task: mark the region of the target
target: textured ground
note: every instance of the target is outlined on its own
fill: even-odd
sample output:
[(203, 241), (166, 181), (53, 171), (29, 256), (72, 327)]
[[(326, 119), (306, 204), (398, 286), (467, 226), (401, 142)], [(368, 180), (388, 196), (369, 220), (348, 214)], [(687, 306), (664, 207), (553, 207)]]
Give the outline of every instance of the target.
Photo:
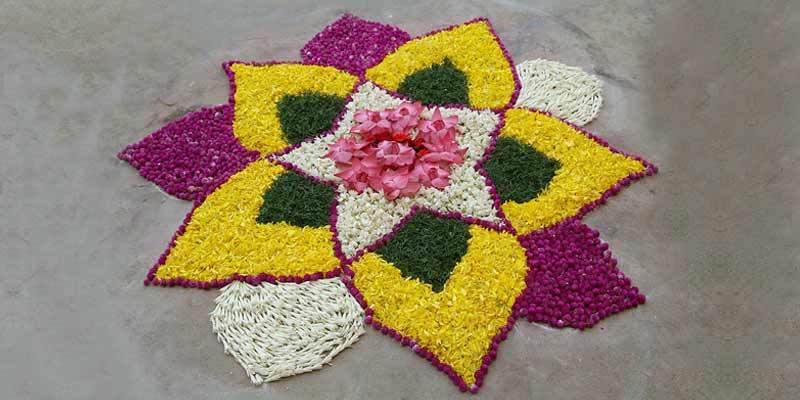
[(661, 174), (637, 183), (585, 219), (609, 242), (624, 271), (650, 296), (643, 307), (610, 318), (590, 331), (556, 330), (522, 321), (503, 345), (477, 398), (598, 399), (787, 399), (800, 397), (800, 290), (798, 213), (800, 152), (797, 124), (800, 120), (800, 3), (793, 1), (613, 1), (601, 6), (589, 1), (491, 2), (345, 2), (336, 6), (301, 0), (266, 2), (124, 1), (1, 1), (0, 7), (0, 382), (6, 399), (191, 399), (465, 398), (450, 381), (420, 358), (372, 330), (326, 369), (255, 388), (232, 358), (224, 355), (209, 326), (214, 291), (145, 288), (140, 283), (191, 205), (162, 193), (113, 156), (124, 146), (193, 108), (225, 102), (228, 82), (218, 65), (225, 60), (296, 59), (301, 44), (343, 12), (397, 24), (414, 35), (484, 14), (490, 17), (515, 60), (544, 57), (583, 67), (603, 78), (607, 104), (589, 128), (619, 148), (640, 154), (661, 166)]

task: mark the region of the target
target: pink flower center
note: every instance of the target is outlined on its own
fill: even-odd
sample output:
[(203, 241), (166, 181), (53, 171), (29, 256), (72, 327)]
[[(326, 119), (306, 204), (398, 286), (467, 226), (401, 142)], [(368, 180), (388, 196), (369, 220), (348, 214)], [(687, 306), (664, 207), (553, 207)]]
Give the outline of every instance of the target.
[(434, 110), (432, 118), (426, 119), (420, 117), (423, 108), (421, 103), (402, 102), (398, 107), (381, 111), (359, 110), (355, 113), (355, 125), (351, 130), (358, 137), (341, 138), (329, 146), (329, 151), (324, 157), (332, 159), (336, 163), (337, 171), (335, 175), (341, 179), (347, 188), (361, 193), (368, 187), (383, 193), (390, 200), (416, 194), (423, 186), (441, 190), (448, 186), (452, 165), (463, 163), (463, 156), (466, 150), (459, 148), (456, 141), (458, 116), (443, 118), (438, 108)]

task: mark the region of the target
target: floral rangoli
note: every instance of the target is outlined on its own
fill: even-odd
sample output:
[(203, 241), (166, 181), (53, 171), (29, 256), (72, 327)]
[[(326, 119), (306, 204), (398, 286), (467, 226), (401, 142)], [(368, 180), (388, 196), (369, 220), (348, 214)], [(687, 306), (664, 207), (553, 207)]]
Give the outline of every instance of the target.
[(587, 329), (605, 317), (646, 302), (644, 296), (621, 271), (598, 232), (583, 224), (580, 218), (636, 179), (656, 173), (656, 167), (639, 157), (623, 153), (579, 127), (595, 117), (602, 101), (599, 80), (578, 69), (542, 59), (515, 65), (488, 21), (482, 18), (413, 38), (397, 27), (366, 21), (347, 14), (316, 35), (301, 49), (302, 62), (224, 62), (231, 88), (229, 103), (189, 113), (123, 150), (118, 156), (168, 193), (195, 204), (145, 280), (144, 285), (222, 288), (211, 316), (213, 332), (256, 384), (320, 368), (358, 340), (366, 324), (397, 340), (445, 373), (463, 391), (477, 392), (514, 323), (522, 318), (560, 328)]

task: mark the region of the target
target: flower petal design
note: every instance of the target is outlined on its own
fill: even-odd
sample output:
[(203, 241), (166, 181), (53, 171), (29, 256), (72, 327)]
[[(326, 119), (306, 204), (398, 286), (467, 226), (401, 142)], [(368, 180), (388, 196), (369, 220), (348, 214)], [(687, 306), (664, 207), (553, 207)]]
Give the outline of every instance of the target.
[[(316, 178), (339, 186), (336, 224), (337, 238), (341, 251), (346, 258), (356, 257), (359, 251), (369, 246), (391, 232), (415, 206), (421, 207), (447, 214), (457, 214), (474, 222), (478, 221), (498, 228), (505, 227), (506, 221), (502, 218), (496, 205), (496, 198), (486, 179), (476, 167), (482, 159), (501, 120), (497, 113), (490, 110), (474, 110), (463, 107), (459, 108), (443, 107), (439, 108), (441, 116), (449, 121), (448, 117), (457, 116), (460, 134), (455, 137), (459, 148), (466, 149), (462, 163), (454, 166), (449, 176), (450, 184), (443, 188), (425, 187), (411, 197), (401, 197), (393, 201), (378, 198), (386, 196), (368, 187), (361, 193), (346, 189), (341, 183), (334, 161), (325, 156), (330, 150), (329, 145), (334, 144), (338, 139), (352, 136), (351, 129), (356, 123), (356, 111), (364, 109), (379, 110), (396, 107), (404, 101), (369, 82), (365, 82), (357, 88), (346, 107), (346, 111), (336, 123), (332, 132), (272, 156), (276, 161)], [(421, 112), (426, 119), (432, 117), (434, 111), (427, 109)]]
[(430, 34), (407, 42), (390, 54), (379, 64), (367, 70), (365, 76), (379, 85), (396, 92), (407, 76), (437, 64), (442, 64), (446, 58), (459, 70), (466, 74), (468, 82), (470, 106), (477, 108), (501, 108), (514, 101), (518, 90), (517, 79), (513, 65), (487, 19), (479, 19)]
[(528, 286), (520, 300), (520, 314), (528, 317), (529, 321), (546, 323), (559, 328), (568, 326), (579, 329), (589, 328), (604, 318), (624, 310), (644, 303), (646, 298), (617, 267), (617, 260), (612, 257), (608, 245), (599, 239), (599, 233), (575, 219), (569, 219), (551, 227), (537, 231), (520, 238), (522, 245), (529, 250), (531, 271), (526, 279)]
[(209, 196), (188, 215), (186, 224), (178, 231), (172, 244), (149, 274), (146, 283), (202, 287), (221, 287), (236, 279), (252, 282), (284, 280), (299, 281), (337, 275), (339, 261), (334, 255), (330, 227), (297, 227), (284, 222), (262, 224), (257, 221), (263, 201), (263, 194), (286, 169), (261, 159), (232, 177)]
[(345, 97), (311, 92), (307, 92), (297, 95), (284, 95), (277, 105), (278, 116), (285, 139), (292, 144), (300, 143), (330, 129), (334, 120), (338, 117), (344, 107), (346, 101)]
[(493, 183), (502, 202), (512, 200), (519, 203), (524, 203), (537, 197), (548, 185), (561, 165), (558, 161), (547, 157), (530, 146), (520, 143), (515, 139), (504, 136), (498, 138), (495, 142), (494, 149), (484, 167)]
[(523, 61), (516, 68), (521, 84), (521, 90), (516, 103), (516, 107), (534, 108), (551, 113), (556, 116), (578, 125), (585, 125), (595, 118), (600, 110), (603, 100), (601, 83), (596, 77), (585, 72), (580, 68), (568, 66), (558, 62), (541, 59)]
[(441, 292), (450, 276), (454, 267), (467, 251), (467, 244), (470, 237), (469, 225), (465, 222), (455, 218), (444, 218), (422, 211), (416, 213), (407, 220), (401, 228), (397, 230), (387, 242), (375, 250), (381, 257), (399, 269), (404, 277), (418, 280), (431, 285), (433, 292)]
[(550, 226), (572, 216), (582, 216), (635, 179), (655, 172), (655, 166), (636, 156), (629, 156), (609, 147), (605, 142), (561, 120), (537, 111), (513, 108), (506, 111), (504, 125), (499, 136), (512, 138), (560, 162), (561, 166), (544, 191), (535, 198), (524, 203), (507, 201), (502, 204), (502, 211), (521, 235)]
[(414, 100), (427, 104), (446, 105), (450, 104), (469, 105), (469, 88), (467, 75), (453, 65), (449, 58), (445, 58), (441, 64), (436, 64), (408, 75), (397, 88), (397, 92)]
[[(322, 135), (315, 139), (272, 156), (277, 160), (295, 165), (306, 173), (331, 182), (338, 182), (335, 176), (337, 170), (333, 160), (324, 156), (330, 151), (330, 146), (341, 138), (354, 136), (351, 131), (357, 123), (355, 116), (357, 110), (366, 109), (378, 110), (397, 107), (404, 101), (367, 81), (358, 87), (345, 107), (345, 111), (334, 125), (331, 134)], [(466, 149), (463, 166), (473, 167), (483, 156), (491, 141), (492, 132), (500, 122), (500, 117), (494, 112), (487, 110), (473, 110), (468, 108), (440, 107), (440, 114), (449, 120), (449, 117), (456, 116), (461, 134), (456, 136), (459, 147)], [(434, 112), (430, 108), (422, 112), (425, 118), (431, 118)]]
[(355, 343), (364, 332), (363, 324), (364, 312), (339, 278), (299, 283), (288, 283), (251, 285), (243, 282), (234, 282), (223, 288), (215, 301), (216, 307), (210, 315), (213, 330), (224, 347), (226, 353), (231, 354), (244, 369), (255, 385), (322, 368), (344, 349)]
[(211, 315), (212, 330), (256, 385), (319, 368), (363, 334), (362, 321), (402, 343), (446, 373), (461, 390), (476, 393), (516, 319), (523, 317), (557, 327), (589, 328), (605, 317), (645, 302), (645, 297), (620, 270), (598, 232), (581, 223), (580, 218), (635, 179), (655, 173), (658, 168), (639, 157), (622, 153), (573, 124), (594, 119), (603, 100), (599, 80), (579, 70), (539, 59), (515, 66), (487, 19), (481, 18), (412, 39), (403, 30), (345, 15), (305, 44), (299, 63), (250, 63), (231, 61), (223, 64), (231, 85), (229, 103), (187, 115), (119, 153), (145, 176), (178, 197), (194, 200), (194, 207), (143, 283), (149, 285), (224, 288)]
[(266, 154), (282, 149), (288, 145), (287, 137), (281, 126), (277, 105), (286, 95), (298, 95), (306, 93), (317, 93), (325, 95), (346, 96), (350, 94), (359, 78), (356, 76), (332, 67), (291, 63), (281, 63), (259, 64), (231, 61), (223, 65), (231, 82), (230, 102), (235, 108), (235, 116), (233, 124), (233, 131), (244, 147)]
[(414, 279), (404, 278), (399, 269), (375, 253), (368, 253), (349, 267), (354, 274), (352, 282), (356, 296), (369, 307), (367, 320), (384, 333), (389, 334), (431, 361), (464, 389), (480, 385), (493, 356), (489, 355), (508, 331), (514, 310), (515, 301), (525, 287), (524, 278), (528, 271), (525, 251), (513, 235), (471, 225), (467, 251), (455, 267), (441, 292), (432, 291), (431, 286)]
[(198, 200), (202, 198), (258, 157), (258, 152), (247, 150), (240, 144), (232, 132), (233, 117), (234, 113), (232, 106), (226, 104), (203, 109), (190, 113), (175, 121), (169, 123), (138, 142), (130, 145), (120, 152), (117, 156), (139, 170), (141, 175), (159, 186), (168, 193), (185, 200)]
[(303, 62), (332, 66), (356, 75), (361, 75), (368, 68), (382, 60), (386, 55), (410, 39), (409, 34), (399, 28), (389, 25), (365, 20), (346, 12), (339, 20), (327, 26), (304, 45), (300, 52)]

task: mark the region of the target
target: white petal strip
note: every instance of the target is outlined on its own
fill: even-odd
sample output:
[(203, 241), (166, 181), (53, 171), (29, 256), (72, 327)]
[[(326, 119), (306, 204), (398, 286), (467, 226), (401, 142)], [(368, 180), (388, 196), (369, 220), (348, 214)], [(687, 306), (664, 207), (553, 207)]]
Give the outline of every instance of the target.
[(387, 200), (383, 194), (368, 188), (361, 194), (341, 187), (338, 198), (336, 227), (342, 252), (349, 258), (355, 256), (358, 250), (368, 246), (391, 232), (395, 225), (399, 223), (412, 209), (414, 202), (411, 197), (401, 197), (393, 201)]
[(576, 67), (568, 66), (558, 62), (541, 59), (523, 61), (515, 67), (523, 86), (515, 106), (534, 108), (551, 113), (578, 125), (585, 125), (596, 117), (602, 105), (602, 87), (600, 81), (595, 77)]
[(272, 284), (264, 282), (256, 286), (236, 281), (221, 289), (222, 293), (215, 301), (217, 305), (210, 315), (213, 330), (224, 347), (225, 352), (232, 355), (242, 366), (255, 385), (320, 368), (340, 352), (354, 343), (364, 333), (363, 322), (363, 310), (338, 278), (299, 283), (286, 283)]

